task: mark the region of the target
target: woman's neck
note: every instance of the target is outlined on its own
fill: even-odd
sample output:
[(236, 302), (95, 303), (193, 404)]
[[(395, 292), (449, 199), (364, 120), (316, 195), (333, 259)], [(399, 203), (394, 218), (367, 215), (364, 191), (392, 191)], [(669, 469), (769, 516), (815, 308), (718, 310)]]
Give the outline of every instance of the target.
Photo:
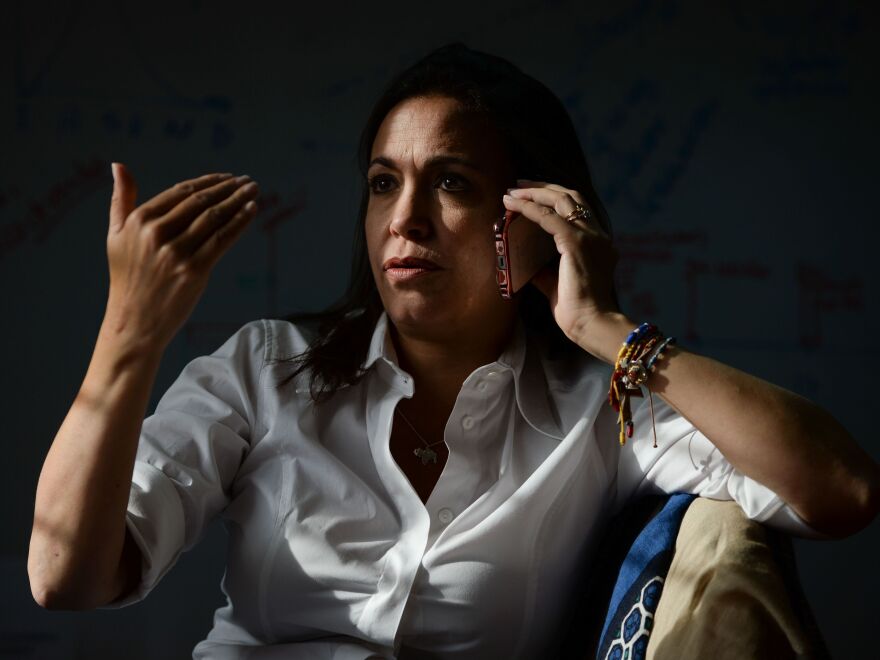
[(516, 327), (514, 322), (495, 328), (485, 325), (466, 335), (457, 333), (444, 340), (403, 334), (391, 323), (389, 327), (400, 367), (413, 377), (416, 387), (414, 397), (426, 404), (430, 402), (451, 409), (466, 378), (477, 368), (497, 360), (511, 340)]

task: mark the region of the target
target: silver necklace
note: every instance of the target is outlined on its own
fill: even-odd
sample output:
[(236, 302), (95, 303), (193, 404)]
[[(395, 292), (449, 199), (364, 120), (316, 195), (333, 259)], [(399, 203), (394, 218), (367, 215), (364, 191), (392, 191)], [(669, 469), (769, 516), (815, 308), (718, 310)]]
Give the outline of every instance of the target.
[(420, 440), (425, 444), (425, 448), (416, 448), (413, 453), (420, 458), (423, 465), (425, 465), (430, 461), (436, 464), (437, 462), (437, 455), (435, 451), (431, 449), (432, 446), (443, 442), (443, 440), (428, 444), (406, 417), (399, 409), (395, 408), (395, 409)]

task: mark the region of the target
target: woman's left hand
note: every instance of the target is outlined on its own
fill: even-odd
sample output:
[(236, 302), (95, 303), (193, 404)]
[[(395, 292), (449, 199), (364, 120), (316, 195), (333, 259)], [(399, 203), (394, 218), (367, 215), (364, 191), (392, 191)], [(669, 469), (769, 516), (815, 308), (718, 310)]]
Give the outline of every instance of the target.
[(505, 207), (517, 212), (536, 223), (553, 236), (557, 249), (561, 256), (558, 266), (548, 265), (532, 278), (531, 282), (547, 297), (555, 320), (567, 337), (575, 342), (589, 324), (606, 314), (620, 312), (613, 297), (613, 276), (619, 255), (610, 238), (599, 226), (595, 218), (566, 221), (565, 217), (575, 209), (577, 204), (589, 209), (579, 192), (555, 184), (519, 179), (519, 188), (514, 189), (503, 199)]

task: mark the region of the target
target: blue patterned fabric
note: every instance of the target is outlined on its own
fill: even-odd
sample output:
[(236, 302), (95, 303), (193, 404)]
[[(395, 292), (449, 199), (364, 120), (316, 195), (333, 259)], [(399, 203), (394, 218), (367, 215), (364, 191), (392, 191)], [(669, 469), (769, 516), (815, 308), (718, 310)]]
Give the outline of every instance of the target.
[(675, 548), (675, 542), (682, 519), (688, 507), (697, 496), (689, 493), (675, 493), (670, 495), (661, 510), (645, 525), (631, 546), (620, 568), (608, 609), (597, 652), (597, 660), (640, 660), (645, 658), (654, 615)]

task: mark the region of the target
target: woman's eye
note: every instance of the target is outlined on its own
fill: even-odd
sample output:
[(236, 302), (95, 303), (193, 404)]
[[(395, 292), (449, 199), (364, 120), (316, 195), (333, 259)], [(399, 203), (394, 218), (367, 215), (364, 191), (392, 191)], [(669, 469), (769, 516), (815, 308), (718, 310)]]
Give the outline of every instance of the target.
[(441, 178), (441, 182), (445, 182), (450, 180), (457, 183), (452, 184), (456, 190), (460, 190), (465, 189), (464, 180), (456, 175), (445, 175)]
[(368, 185), (372, 192), (377, 193), (381, 193), (386, 191), (388, 189), (377, 189), (377, 183), (380, 183), (388, 178), (383, 175), (377, 175), (368, 180)]

